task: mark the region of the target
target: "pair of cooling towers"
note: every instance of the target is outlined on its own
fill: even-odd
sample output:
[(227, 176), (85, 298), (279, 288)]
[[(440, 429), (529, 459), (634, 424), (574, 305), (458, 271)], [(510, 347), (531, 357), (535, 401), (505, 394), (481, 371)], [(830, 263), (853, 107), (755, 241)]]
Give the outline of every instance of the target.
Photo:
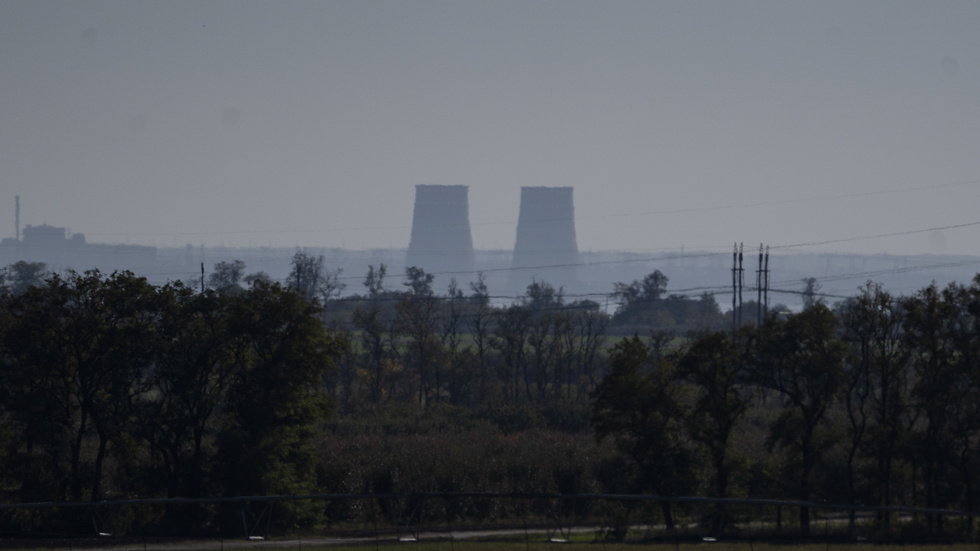
[[(419, 267), (430, 273), (474, 270), (474, 250), (468, 214), (468, 185), (417, 185), (411, 236), (405, 265)], [(541, 267), (573, 264), (577, 262), (578, 254), (574, 218), (573, 187), (522, 187), (516, 239), (511, 265), (515, 268)]]

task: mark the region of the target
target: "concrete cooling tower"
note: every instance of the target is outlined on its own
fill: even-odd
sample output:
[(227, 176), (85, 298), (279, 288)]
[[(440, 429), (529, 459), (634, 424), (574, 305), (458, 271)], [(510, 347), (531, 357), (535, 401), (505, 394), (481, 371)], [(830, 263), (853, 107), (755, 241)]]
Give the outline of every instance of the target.
[[(406, 259), (406, 266), (417, 266), (430, 273), (472, 270), (474, 257), (472, 238), (468, 216), (468, 187), (460, 185), (417, 185), (410, 242)], [(466, 281), (466, 276), (457, 278)]]
[(574, 219), (573, 187), (522, 187), (518, 224), (512, 266), (518, 268), (541, 266), (572, 265), (578, 262), (578, 252)]

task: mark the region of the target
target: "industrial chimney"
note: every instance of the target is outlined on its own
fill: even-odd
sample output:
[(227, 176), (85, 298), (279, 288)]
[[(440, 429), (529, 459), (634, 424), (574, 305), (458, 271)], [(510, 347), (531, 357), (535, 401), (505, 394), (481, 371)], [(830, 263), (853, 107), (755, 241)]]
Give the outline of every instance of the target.
[(416, 266), (430, 273), (469, 271), (473, 269), (474, 252), (468, 214), (468, 187), (461, 185), (417, 185), (411, 237), (406, 259), (406, 266)]
[[(513, 268), (558, 266), (570, 269), (578, 260), (578, 252), (574, 219), (573, 187), (522, 187), (520, 207), (516, 239), (512, 263)], [(567, 275), (572, 273), (568, 270), (563, 270)]]

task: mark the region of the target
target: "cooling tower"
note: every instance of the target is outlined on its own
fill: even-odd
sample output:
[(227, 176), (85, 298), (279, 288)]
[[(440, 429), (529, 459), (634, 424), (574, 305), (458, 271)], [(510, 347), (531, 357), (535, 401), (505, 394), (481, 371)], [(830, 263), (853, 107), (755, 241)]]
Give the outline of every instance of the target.
[(460, 185), (417, 185), (411, 237), (406, 259), (406, 266), (417, 266), (430, 273), (461, 271), (469, 271), (473, 269), (473, 246), (468, 214), (468, 187)]
[(512, 264), (515, 269), (536, 266), (569, 266), (578, 262), (578, 252), (574, 220), (573, 187), (522, 187), (518, 226)]

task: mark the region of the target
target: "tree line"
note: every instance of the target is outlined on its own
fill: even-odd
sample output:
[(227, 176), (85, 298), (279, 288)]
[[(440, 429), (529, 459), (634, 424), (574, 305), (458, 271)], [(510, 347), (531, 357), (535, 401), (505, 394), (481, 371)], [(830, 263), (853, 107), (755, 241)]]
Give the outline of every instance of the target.
[[(234, 261), (217, 265), (204, 289), (177, 281), (157, 287), (130, 273), (52, 273), (30, 262), (3, 269), (0, 298), (0, 494), (4, 502), (85, 501), (139, 497), (241, 496), (327, 492), (504, 491), (641, 493), (820, 500), (865, 504), (976, 508), (980, 479), (980, 276), (969, 285), (932, 286), (899, 298), (870, 281), (853, 297), (829, 307), (816, 301), (799, 313), (778, 312), (732, 333), (710, 294), (693, 300), (666, 294), (667, 277), (657, 271), (632, 284), (616, 283), (617, 311), (608, 315), (593, 301), (567, 299), (561, 289), (537, 280), (511, 305), (493, 304), (485, 277), (437, 294), (433, 276), (411, 266), (394, 290), (385, 266), (369, 267), (360, 293), (340, 297), (339, 273), (326, 271), (322, 258), (299, 252), (285, 286)], [(358, 519), (363, 509), (293, 504), (277, 521), (292, 526), (314, 527), (328, 518)], [(187, 508), (139, 521), (147, 527), (192, 526), (204, 530), (239, 521)], [(667, 316), (700, 327), (680, 337), (649, 321)], [(646, 324), (644, 335), (622, 338), (610, 335), (610, 326)], [(476, 519), (513, 515), (499, 504), (480, 504)], [(731, 521), (730, 511), (720, 507), (706, 518), (720, 531)], [(7, 514), (2, 521), (21, 527), (44, 520)], [(679, 512), (664, 502), (658, 515), (670, 526)], [(802, 508), (798, 526), (807, 531), (811, 513)], [(445, 509), (441, 521), (471, 514)], [(929, 517), (928, 530), (942, 530), (940, 517)], [(876, 521), (887, 530), (893, 517), (882, 514)]]
[(183, 497), (296, 493), (313, 490), (315, 460), (313, 440), (333, 407), (323, 390), (323, 378), (347, 344), (323, 328), (319, 307), (288, 288), (260, 282), (239, 293), (196, 292), (178, 282), (156, 287), (130, 273), (103, 274), (94, 271), (50, 276), (39, 285), (0, 297), (0, 479), (5, 502), (93, 501), (122, 496)]
[[(716, 497), (777, 495), (803, 501), (976, 510), (980, 496), (980, 337), (980, 275), (969, 285), (928, 286), (909, 296), (893, 297), (880, 285), (869, 282), (855, 296), (830, 307), (816, 302), (800, 313), (770, 315), (761, 326), (746, 326), (735, 332), (702, 332), (663, 355), (636, 337), (620, 342), (609, 352), (610, 372), (594, 394), (593, 424), (598, 438), (609, 438), (636, 464), (640, 487), (663, 496), (700, 493)], [(927, 516), (927, 531), (942, 531), (942, 516)], [(810, 510), (800, 509), (799, 527), (808, 534)], [(887, 532), (894, 517), (880, 513), (876, 523)], [(764, 468), (773, 480), (768, 484), (751, 479)], [(724, 523), (724, 508), (719, 508), (711, 519)], [(669, 504), (665, 503), (664, 517), (671, 523)]]

